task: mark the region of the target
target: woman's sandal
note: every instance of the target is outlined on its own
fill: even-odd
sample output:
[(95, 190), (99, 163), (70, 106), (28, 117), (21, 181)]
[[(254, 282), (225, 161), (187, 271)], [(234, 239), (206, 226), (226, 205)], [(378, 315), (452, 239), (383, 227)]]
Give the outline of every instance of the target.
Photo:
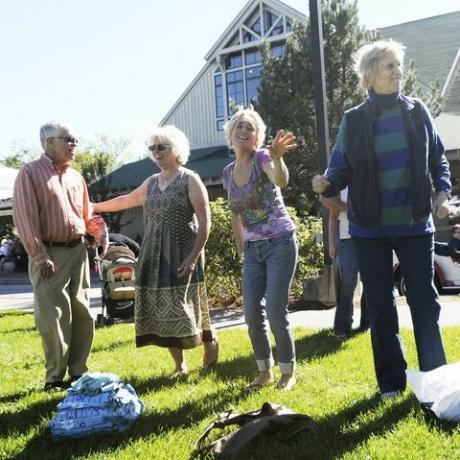
[(212, 344), (214, 344), (214, 348), (213, 346), (211, 350), (209, 353), (207, 348), (205, 348), (205, 350), (203, 358), (203, 367), (208, 368), (213, 366), (218, 363), (219, 349), (219, 343), (217, 337), (215, 337), (211, 342), (207, 342), (207, 343)]

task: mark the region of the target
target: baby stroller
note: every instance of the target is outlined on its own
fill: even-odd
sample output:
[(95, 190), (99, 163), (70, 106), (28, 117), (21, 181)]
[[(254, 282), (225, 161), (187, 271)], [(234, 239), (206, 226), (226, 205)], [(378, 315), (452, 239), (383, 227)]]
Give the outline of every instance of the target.
[(102, 312), (96, 316), (96, 322), (97, 326), (113, 325), (116, 319), (132, 319), (134, 315), (135, 279), (135, 271), (136, 259), (133, 251), (126, 246), (115, 243), (111, 243), (104, 258), (96, 256), (95, 260), (101, 282), (102, 296)]

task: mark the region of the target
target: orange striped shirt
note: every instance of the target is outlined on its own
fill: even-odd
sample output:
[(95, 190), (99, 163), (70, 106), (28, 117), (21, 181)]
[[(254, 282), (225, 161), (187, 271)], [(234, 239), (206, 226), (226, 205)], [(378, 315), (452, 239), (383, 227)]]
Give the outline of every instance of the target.
[[(83, 177), (75, 170), (65, 165), (60, 172), (55, 168), (51, 159), (44, 153), (40, 158), (23, 166), (15, 180), (13, 199), (13, 220), (25, 249), (34, 262), (38, 264), (49, 258), (48, 252), (42, 241), (63, 242), (74, 240), (88, 232), (94, 235), (99, 240), (106, 229), (100, 216), (90, 216), (88, 191)], [(93, 220), (98, 221), (95, 226)]]

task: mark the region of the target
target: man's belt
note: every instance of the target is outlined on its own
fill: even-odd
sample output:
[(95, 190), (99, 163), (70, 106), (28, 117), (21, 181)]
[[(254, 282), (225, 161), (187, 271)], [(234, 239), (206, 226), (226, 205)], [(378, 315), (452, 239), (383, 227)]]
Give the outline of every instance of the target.
[(43, 244), (47, 247), (66, 247), (71, 248), (76, 246), (84, 242), (84, 239), (82, 235), (81, 237), (80, 237), (76, 239), (62, 242), (55, 242), (43, 241)]

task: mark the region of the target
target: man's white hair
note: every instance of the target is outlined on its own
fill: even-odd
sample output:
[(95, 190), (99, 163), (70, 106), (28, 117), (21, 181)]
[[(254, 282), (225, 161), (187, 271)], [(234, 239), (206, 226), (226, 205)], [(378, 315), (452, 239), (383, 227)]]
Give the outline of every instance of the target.
[(54, 121), (50, 121), (41, 126), (40, 131), (40, 140), (43, 150), (46, 151), (48, 138), (49, 138), (61, 135), (63, 131), (71, 132), (71, 130), (68, 126), (62, 123)]

